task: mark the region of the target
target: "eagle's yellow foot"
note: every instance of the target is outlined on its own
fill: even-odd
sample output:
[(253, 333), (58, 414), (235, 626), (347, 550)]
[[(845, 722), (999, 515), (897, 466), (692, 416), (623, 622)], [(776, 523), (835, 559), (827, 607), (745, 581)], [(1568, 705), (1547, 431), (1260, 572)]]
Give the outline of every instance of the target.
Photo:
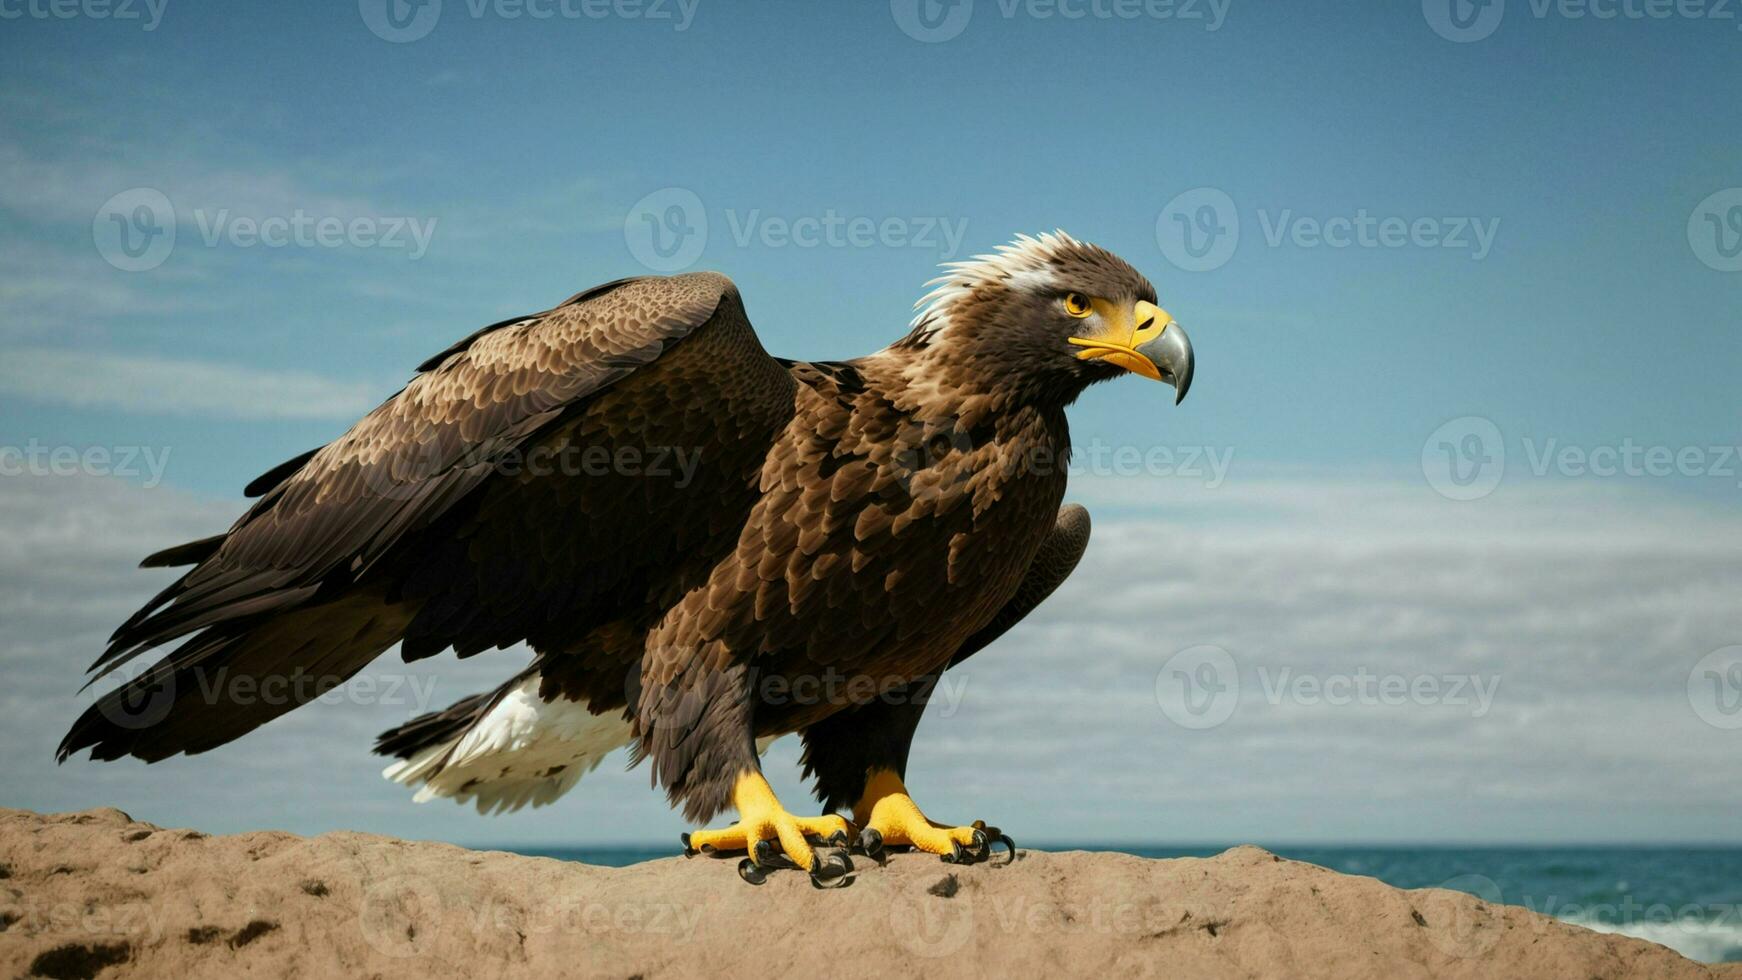
[(746, 850), (749, 856), (739, 863), (739, 874), (753, 884), (762, 884), (769, 868), (797, 868), (809, 872), (814, 884), (825, 887), (843, 883), (851, 867), (843, 851), (819, 854), (813, 844), (833, 844), (837, 849), (846, 847), (849, 837), (847, 820), (832, 813), (817, 817), (799, 817), (786, 812), (761, 774), (753, 771), (741, 774), (733, 789), (733, 802), (740, 816), (739, 822), (721, 830), (699, 830), (682, 836), (686, 855)]
[(990, 859), (993, 842), (1003, 843), (1008, 853), (1006, 864), (1015, 859), (1015, 843), (998, 829), (977, 821), (970, 826), (949, 827), (929, 820), (911, 799), (900, 777), (890, 770), (877, 770), (871, 774), (861, 799), (854, 809), (854, 823), (860, 827), (859, 846), (867, 855), (880, 860), (883, 847), (906, 845), (940, 856), (944, 862), (966, 864), (976, 863)]

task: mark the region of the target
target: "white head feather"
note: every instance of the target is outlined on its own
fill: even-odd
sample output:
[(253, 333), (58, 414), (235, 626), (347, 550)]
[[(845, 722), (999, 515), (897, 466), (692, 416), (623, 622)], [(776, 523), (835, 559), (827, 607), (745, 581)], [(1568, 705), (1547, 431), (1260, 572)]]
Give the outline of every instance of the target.
[(1056, 288), (1053, 276), (1054, 260), (1061, 251), (1079, 246), (1078, 242), (1061, 229), (1036, 236), (1018, 235), (1011, 243), (997, 246), (993, 253), (976, 255), (966, 260), (944, 263), (940, 267), (949, 271), (925, 284), (931, 290), (915, 303), (916, 314), (910, 325), (911, 332), (905, 342), (925, 343), (949, 328), (951, 309), (955, 302), (987, 283), (1002, 281), (1012, 288)]

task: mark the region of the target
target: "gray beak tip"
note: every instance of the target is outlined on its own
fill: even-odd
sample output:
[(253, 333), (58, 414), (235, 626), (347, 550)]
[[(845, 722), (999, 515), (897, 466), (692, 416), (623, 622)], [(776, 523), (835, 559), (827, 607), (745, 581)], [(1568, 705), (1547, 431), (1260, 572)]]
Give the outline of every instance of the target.
[(1178, 323), (1174, 322), (1168, 325), (1161, 335), (1139, 347), (1137, 351), (1155, 364), (1164, 381), (1173, 385), (1176, 391), (1175, 405), (1179, 404), (1185, 397), (1192, 383), (1194, 368), (1194, 357), (1189, 338)]

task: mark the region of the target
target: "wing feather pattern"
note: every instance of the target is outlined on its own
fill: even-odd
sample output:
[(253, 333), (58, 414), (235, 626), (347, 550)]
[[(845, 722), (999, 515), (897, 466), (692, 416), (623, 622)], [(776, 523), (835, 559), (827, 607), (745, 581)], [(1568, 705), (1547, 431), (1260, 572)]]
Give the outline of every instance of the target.
[[(437, 549), (476, 531), (461, 521), (493, 487), (536, 496), (538, 482), (502, 476), (504, 458), (584, 415), (626, 379), (693, 335), (702, 346), (690, 360), (706, 370), (715, 346), (723, 346), (729, 376), (716, 381), (741, 401), (765, 405), (782, 394), (758, 380), (787, 373), (756, 342), (732, 282), (715, 273), (619, 280), (587, 291), (546, 312), (496, 323), (429, 360), (413, 380), (333, 443), (275, 467), (249, 485), (262, 495), (225, 535), (161, 551), (147, 563), (194, 566), (121, 626), (91, 669), (93, 682), (157, 645), (197, 634), (140, 677), (110, 692), (79, 719), (61, 746), (61, 758), (88, 745), (99, 759), (130, 753), (149, 758), (213, 747), (297, 705), (268, 710), (197, 700), (190, 671), (219, 664), (253, 674), (317, 668), (336, 678), (348, 677), (406, 633), (419, 609), (402, 596), (403, 582)], [(166, 684), (175, 691), (170, 716), (147, 731), (115, 720), (129, 703)], [(682, 395), (660, 389), (671, 381), (655, 371), (642, 398), (675, 405)], [(752, 428), (716, 403), (705, 417), (715, 429)], [(566, 515), (547, 509), (535, 515), (510, 515), (544, 533)], [(488, 541), (460, 541), (459, 559), (492, 562)], [(553, 506), (569, 495), (603, 492), (576, 485), (538, 498)], [(498, 550), (520, 549), (518, 558), (493, 557), (497, 569), (525, 558), (525, 540), (514, 540)], [(635, 418), (603, 435), (634, 439)], [(548, 594), (575, 587), (547, 578), (536, 585)], [(585, 526), (566, 529), (569, 538), (587, 539)], [(733, 382), (767, 390), (730, 392)], [(501, 604), (525, 601), (516, 597), (484, 596)]]
[(705, 273), (662, 279), (629, 279), (590, 290), (547, 312), (492, 325), (426, 363), (423, 373), (334, 442), (318, 450), (266, 493), (232, 528), (210, 556), (116, 631), (108, 649), (93, 667), (99, 678), (151, 647), (221, 621), (283, 607), (336, 572), (353, 581), (410, 531), (431, 522), (489, 475), (503, 454), (526, 441), (568, 407), (656, 359), (665, 349), (708, 320), (733, 287), (725, 277)]

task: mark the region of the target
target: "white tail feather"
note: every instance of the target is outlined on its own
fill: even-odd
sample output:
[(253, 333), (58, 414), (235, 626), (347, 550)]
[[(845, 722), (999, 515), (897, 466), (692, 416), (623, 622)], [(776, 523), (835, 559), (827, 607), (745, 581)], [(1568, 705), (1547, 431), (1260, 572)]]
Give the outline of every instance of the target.
[(584, 702), (562, 700), (547, 702), (539, 698), (540, 675), (526, 677), (456, 738), (426, 748), (385, 768), (382, 775), (392, 781), (419, 788), (413, 799), (419, 803), (446, 797), (461, 803), (473, 801), (481, 814), (512, 812), (527, 805), (540, 806), (552, 802), (570, 789), (614, 750), (631, 741), (631, 725), (616, 712), (594, 715)]

